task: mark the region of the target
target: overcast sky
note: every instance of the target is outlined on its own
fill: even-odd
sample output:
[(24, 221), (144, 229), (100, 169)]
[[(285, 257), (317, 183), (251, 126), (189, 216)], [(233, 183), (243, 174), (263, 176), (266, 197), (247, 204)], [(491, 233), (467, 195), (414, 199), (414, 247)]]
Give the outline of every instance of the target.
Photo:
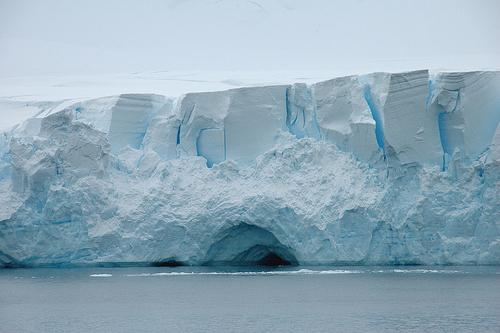
[(240, 1), (230, 0), (155, 1), (97, 0), (63, 1), (46, 0), (42, 1), (0, 0), (0, 72), (1, 76), (130, 72), (152, 70), (314, 70), (341, 68), (371, 70), (387, 70), (393, 64), (418, 68), (455, 68), (468, 69), (500, 67), (500, 0), (414, 0), (365, 0), (325, 1), (269, 0)]

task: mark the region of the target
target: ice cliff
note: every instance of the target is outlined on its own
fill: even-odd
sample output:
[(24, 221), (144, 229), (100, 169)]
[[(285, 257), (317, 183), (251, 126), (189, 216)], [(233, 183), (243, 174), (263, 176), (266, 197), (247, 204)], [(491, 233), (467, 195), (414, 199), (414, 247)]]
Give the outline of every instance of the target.
[(404, 73), (379, 73), (338, 78), (310, 85), (302, 84), (245, 88), (217, 92), (191, 93), (174, 99), (152, 94), (128, 94), (70, 103), (53, 104), (0, 136), (0, 267), (108, 263), (205, 264), (500, 264), (500, 72), (431, 73), (425, 70)]

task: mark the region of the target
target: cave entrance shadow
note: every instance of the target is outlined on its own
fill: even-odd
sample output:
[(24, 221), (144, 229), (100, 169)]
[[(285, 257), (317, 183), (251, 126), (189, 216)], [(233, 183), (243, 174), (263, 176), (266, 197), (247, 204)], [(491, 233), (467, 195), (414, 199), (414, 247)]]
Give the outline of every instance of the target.
[(211, 245), (207, 253), (205, 265), (214, 266), (262, 266), (273, 267), (297, 265), (298, 261), (290, 248), (285, 246), (275, 237), (273, 233), (263, 228), (252, 225), (241, 223), (241, 224), (231, 227), (220, 232), (217, 238), (218, 240)]

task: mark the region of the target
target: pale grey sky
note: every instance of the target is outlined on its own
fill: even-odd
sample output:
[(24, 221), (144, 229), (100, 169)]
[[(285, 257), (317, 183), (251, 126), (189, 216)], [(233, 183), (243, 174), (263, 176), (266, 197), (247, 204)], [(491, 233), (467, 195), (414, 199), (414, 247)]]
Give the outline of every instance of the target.
[(172, 1), (82, 0), (72, 1), (0, 0), (0, 76), (133, 72), (149, 70), (316, 70), (341, 68), (371, 70), (388, 70), (394, 63), (404, 67), (427, 68), (457, 68), (468, 69), (500, 67), (500, 1), (496, 0), (378, 0), (310, 1), (286, 0), (267, 1), (201, 0)]

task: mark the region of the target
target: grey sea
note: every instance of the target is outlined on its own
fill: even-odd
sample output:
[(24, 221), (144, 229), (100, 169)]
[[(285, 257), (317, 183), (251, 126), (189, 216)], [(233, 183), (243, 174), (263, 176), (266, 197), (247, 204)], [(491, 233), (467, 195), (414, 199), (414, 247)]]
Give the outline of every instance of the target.
[(9, 269), (0, 270), (0, 332), (270, 332), (500, 332), (500, 267), (298, 267), (273, 269), (259, 268), (201, 268), (189, 267), (167, 268), (139, 267), (135, 268)]

